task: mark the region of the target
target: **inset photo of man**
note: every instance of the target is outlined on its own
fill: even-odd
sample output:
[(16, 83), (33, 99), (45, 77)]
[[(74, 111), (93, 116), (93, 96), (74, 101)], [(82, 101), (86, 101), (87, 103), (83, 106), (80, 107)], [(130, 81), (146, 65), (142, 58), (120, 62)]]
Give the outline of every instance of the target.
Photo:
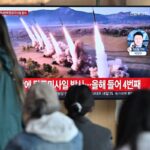
[(128, 46), (127, 50), (129, 53), (129, 55), (134, 56), (141, 56), (139, 55), (143, 56), (147, 55), (149, 40), (148, 34), (143, 30), (139, 29), (135, 29), (137, 30), (133, 30), (129, 33), (128, 38)]

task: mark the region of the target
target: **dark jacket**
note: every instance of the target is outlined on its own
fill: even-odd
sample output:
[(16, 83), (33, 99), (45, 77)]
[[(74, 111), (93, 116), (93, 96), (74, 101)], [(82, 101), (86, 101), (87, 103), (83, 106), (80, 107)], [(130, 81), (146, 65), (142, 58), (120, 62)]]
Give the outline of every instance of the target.
[(79, 130), (82, 132), (83, 136), (84, 150), (112, 150), (112, 145), (111, 140), (112, 138), (110, 130), (101, 126), (97, 125), (93, 123), (85, 117), (81, 117), (77, 119), (74, 119), (74, 121)]

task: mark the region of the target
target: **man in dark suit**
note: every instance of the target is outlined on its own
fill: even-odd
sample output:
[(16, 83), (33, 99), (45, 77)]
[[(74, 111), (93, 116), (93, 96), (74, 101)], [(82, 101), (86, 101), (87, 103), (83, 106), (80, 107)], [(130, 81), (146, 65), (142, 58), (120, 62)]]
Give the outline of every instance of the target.
[(133, 37), (134, 37), (134, 42), (131, 43), (129, 48), (128, 49), (129, 53), (131, 51), (146, 51), (146, 47), (143, 43), (143, 34), (140, 32), (136, 32)]

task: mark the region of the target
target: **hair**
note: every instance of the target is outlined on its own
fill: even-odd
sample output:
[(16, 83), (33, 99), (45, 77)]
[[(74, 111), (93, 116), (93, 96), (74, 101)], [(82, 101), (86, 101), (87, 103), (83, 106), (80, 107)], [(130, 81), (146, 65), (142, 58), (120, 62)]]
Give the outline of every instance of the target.
[(150, 131), (150, 117), (149, 119), (150, 113), (150, 90), (139, 90), (134, 92), (130, 95), (128, 97), (124, 102), (121, 108), (119, 115), (118, 125), (117, 128), (116, 147), (116, 149), (117, 149), (127, 144), (129, 145), (132, 150), (137, 150), (136, 142), (139, 135), (141, 133), (145, 131)]
[(133, 35), (134, 39), (136, 35), (139, 35), (143, 37), (143, 33), (138, 31), (139, 32), (134, 33), (134, 37)]
[(25, 125), (30, 119), (39, 118), (44, 115), (50, 114), (54, 112), (59, 110), (60, 109), (60, 105), (57, 94), (53, 87), (52, 86), (45, 83), (37, 83), (33, 85), (32, 85), (28, 92), (27, 93), (25, 100), (24, 109), (24, 119)]
[(23, 83), (21, 76), (21, 68), (19, 68), (19, 66), (15, 53), (13, 49), (9, 35), (8, 30), (4, 17), (1, 14), (0, 16), (0, 47), (4, 49), (7, 53), (13, 65), (12, 69), (13, 75), (14, 79), (15, 77), (16, 83), (16, 89), (19, 96), (19, 98), (23, 103), (24, 99)]
[(94, 106), (94, 99), (91, 91), (89, 87), (85, 85), (74, 85), (69, 88), (65, 97), (64, 104), (68, 112), (68, 115), (72, 118), (76, 118), (80, 116), (84, 116), (87, 113), (91, 111), (93, 106)]

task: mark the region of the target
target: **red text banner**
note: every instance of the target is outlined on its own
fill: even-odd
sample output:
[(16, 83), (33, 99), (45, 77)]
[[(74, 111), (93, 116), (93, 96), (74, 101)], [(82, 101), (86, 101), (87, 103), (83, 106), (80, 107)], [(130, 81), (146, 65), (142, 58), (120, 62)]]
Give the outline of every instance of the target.
[(0, 10), (0, 14), (2, 15), (15, 16), (27, 16), (28, 15), (28, 11), (26, 10)]
[(117, 92), (122, 91), (133, 91), (139, 89), (146, 89), (150, 88), (150, 78), (25, 78), (23, 84), (24, 82), (24, 86), (25, 90), (28, 90), (31, 86), (32, 85), (38, 82), (45, 83), (47, 83), (53, 85), (58, 92), (66, 92), (70, 86), (78, 84), (79, 85), (83, 84), (89, 86), (93, 92), (100, 92), (113, 91)]

